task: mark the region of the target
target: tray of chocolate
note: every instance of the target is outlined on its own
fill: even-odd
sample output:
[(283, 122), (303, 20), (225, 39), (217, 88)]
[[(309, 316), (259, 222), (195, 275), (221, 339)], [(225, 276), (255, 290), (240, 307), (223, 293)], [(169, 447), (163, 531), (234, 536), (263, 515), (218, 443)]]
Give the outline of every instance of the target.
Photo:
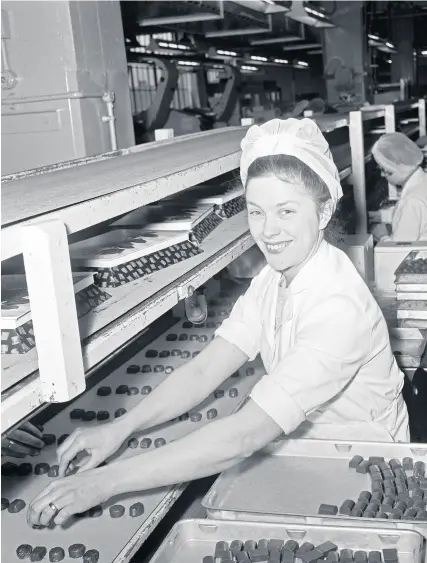
[(203, 204), (209, 204), (217, 206), (224, 217), (229, 218), (246, 209), (246, 204), (244, 196), (244, 189), (242, 185), (232, 186), (228, 186), (224, 184), (207, 184), (203, 185), (200, 185), (186, 192), (186, 196), (195, 200)]
[[(2, 298), (0, 327), (1, 325), (1, 354), (24, 354), (35, 347), (34, 333), (28, 292), (25, 275), (20, 274), (16, 275), (1, 275), (1, 282)], [(111, 297), (107, 292), (95, 286), (93, 273), (72, 273), (78, 318), (82, 316)]]
[(427, 251), (423, 250), (424, 251), (413, 251), (404, 259), (395, 272), (395, 284), (409, 283), (420, 284), (427, 283)]
[(185, 231), (165, 231), (122, 229), (114, 229), (107, 232), (74, 244), (70, 246), (70, 252), (72, 263), (81, 268), (96, 270), (95, 279), (96, 284), (101, 287), (117, 287), (202, 253), (201, 249), (195, 244), (189, 240), (189, 233)]

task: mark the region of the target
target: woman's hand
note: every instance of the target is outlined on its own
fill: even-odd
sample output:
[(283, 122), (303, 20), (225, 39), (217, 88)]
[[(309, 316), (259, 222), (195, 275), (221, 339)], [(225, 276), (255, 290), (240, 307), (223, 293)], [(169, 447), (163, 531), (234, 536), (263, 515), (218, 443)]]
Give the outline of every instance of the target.
[[(115, 421), (96, 428), (87, 428), (89, 429), (77, 428), (61, 445), (57, 451), (60, 478), (64, 477), (67, 471), (77, 469), (76, 473), (93, 469), (117, 451), (128, 436), (128, 432), (121, 422)], [(82, 458), (81, 453), (86, 454)]]
[(70, 516), (85, 511), (108, 500), (112, 495), (112, 489), (111, 476), (105, 468), (101, 468), (53, 481), (30, 503), (27, 514), (27, 520), (30, 526), (47, 526), (52, 521), (61, 526)]
[(2, 451), (2, 455), (18, 458), (23, 458), (29, 455), (37, 455), (45, 445), (42, 439), (43, 435), (41, 431), (29, 422), (25, 422), (21, 426), (7, 434), (3, 440), (1, 445)]

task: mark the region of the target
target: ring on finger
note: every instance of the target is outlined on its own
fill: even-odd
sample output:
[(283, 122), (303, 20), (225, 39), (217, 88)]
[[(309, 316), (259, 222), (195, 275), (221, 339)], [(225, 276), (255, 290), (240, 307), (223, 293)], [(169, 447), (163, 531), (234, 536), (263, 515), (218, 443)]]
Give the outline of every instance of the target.
[(53, 502), (51, 502), (50, 501), (49, 506), (54, 513), (55, 517), (59, 512), (59, 510)]

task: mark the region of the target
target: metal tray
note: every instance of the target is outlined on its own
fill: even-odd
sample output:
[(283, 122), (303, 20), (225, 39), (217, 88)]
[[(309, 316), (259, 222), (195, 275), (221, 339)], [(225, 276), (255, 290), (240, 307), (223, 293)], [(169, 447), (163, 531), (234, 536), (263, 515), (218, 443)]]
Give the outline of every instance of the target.
[(370, 551), (393, 547), (398, 549), (399, 563), (421, 563), (423, 556), (423, 538), (417, 532), (406, 530), (393, 531), (376, 528), (324, 526), (297, 525), (274, 523), (238, 521), (217, 521), (205, 519), (198, 520), (184, 520), (176, 523), (149, 563), (201, 563), (205, 555), (213, 555), (216, 542), (223, 541), (230, 542), (235, 539), (245, 541), (251, 539), (256, 541), (262, 538), (269, 539), (275, 538), (285, 540), (292, 539), (301, 543), (307, 541), (317, 545), (329, 540), (337, 544), (339, 549), (346, 548)]
[(425, 349), (427, 340), (427, 334), (421, 333), (418, 329), (392, 328), (389, 330), (392, 349), (394, 353), (399, 352), (402, 356), (421, 357)]
[(347, 442), (335, 440), (284, 439), (277, 440), (247, 460), (221, 474), (202, 501), (209, 517), (217, 519), (278, 522), (326, 525), (416, 529), (427, 538), (427, 521), (407, 521), (318, 515), (319, 506), (323, 503), (340, 506), (345, 499), (357, 499), (361, 490), (370, 490), (370, 476), (359, 474), (348, 468), (349, 460), (355, 455), (362, 455), (365, 459), (371, 456), (382, 456), (386, 459), (411, 457), (416, 461), (427, 461), (427, 444), (368, 442)]
[(427, 251), (424, 250), (418, 251), (414, 251), (416, 250), (410, 252), (406, 258), (404, 259), (395, 272), (395, 283), (427, 283), (427, 273), (415, 273), (403, 272), (404, 267), (416, 260), (421, 259), (427, 259)]

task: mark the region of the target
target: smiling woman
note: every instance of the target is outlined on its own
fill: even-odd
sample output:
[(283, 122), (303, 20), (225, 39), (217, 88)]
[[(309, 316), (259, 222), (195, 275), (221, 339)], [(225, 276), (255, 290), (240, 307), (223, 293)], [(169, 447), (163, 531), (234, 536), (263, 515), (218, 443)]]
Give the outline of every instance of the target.
[[(251, 127), (242, 143), (241, 178), (246, 190), (250, 229), (268, 264), (253, 280), (248, 290), (236, 303), (229, 317), (216, 332), (216, 337), (199, 355), (175, 371), (129, 412), (113, 422), (98, 428), (76, 430), (58, 449), (59, 479), (48, 486), (29, 506), (28, 520), (31, 525), (45, 525), (52, 519), (61, 524), (70, 516), (102, 502), (112, 495), (160, 487), (218, 473), (248, 457), (281, 434), (326, 439), (381, 441), (409, 441), (408, 416), (401, 393), (403, 377), (392, 354), (385, 320), (370, 291), (345, 254), (324, 240), (325, 230), (342, 194), (338, 173), (325, 139), (314, 121), (289, 119)], [(260, 353), (266, 372), (237, 412), (225, 418), (218, 417), (186, 436), (148, 452), (98, 468), (131, 434), (156, 426), (193, 410), (249, 359), (253, 360)], [(83, 450), (89, 455), (77, 474), (63, 478)]]

